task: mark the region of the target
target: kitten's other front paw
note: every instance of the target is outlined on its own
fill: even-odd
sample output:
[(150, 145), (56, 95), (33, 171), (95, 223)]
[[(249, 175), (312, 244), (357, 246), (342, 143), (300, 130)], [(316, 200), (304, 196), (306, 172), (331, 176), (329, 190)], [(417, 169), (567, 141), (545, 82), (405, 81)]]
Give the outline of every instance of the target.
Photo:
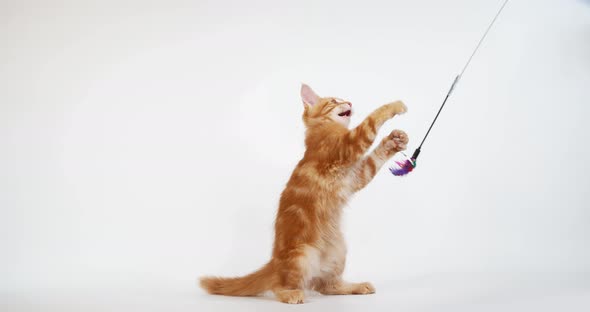
[(392, 111), (394, 115), (401, 114), (403, 114), (407, 112), (407, 106), (401, 101), (396, 101), (389, 104), (388, 105)]
[(409, 138), (405, 132), (401, 130), (393, 130), (383, 141), (383, 146), (387, 152), (388, 156), (390, 156), (400, 151), (404, 151), (407, 147), (407, 143), (409, 142)]

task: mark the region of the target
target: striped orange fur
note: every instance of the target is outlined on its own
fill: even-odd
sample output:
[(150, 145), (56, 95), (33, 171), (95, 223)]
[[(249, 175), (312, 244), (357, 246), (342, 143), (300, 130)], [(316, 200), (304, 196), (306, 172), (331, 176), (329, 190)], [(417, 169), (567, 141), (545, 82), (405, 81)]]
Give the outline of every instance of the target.
[(350, 103), (337, 98), (320, 98), (308, 85), (302, 85), (301, 94), (304, 104), (303, 120), (306, 126), (305, 153), (293, 172), (281, 196), (275, 223), (275, 240), (271, 260), (259, 270), (243, 277), (232, 278), (202, 277), (200, 283), (205, 290), (212, 294), (239, 296), (254, 296), (271, 290), (282, 303), (304, 303), (304, 289), (312, 289), (327, 295), (360, 294), (374, 293), (376, 289), (369, 283), (349, 283), (342, 280), (342, 274), (345, 266), (346, 248), (340, 228), (341, 212), (349, 197), (367, 185), (386, 161), (399, 151), (405, 150), (409, 138), (402, 130), (394, 130), (371, 152), (366, 155), (375, 138), (380, 127), (395, 115), (405, 113), (408, 108), (400, 101), (384, 105), (375, 110), (356, 127), (348, 130), (352, 107)]

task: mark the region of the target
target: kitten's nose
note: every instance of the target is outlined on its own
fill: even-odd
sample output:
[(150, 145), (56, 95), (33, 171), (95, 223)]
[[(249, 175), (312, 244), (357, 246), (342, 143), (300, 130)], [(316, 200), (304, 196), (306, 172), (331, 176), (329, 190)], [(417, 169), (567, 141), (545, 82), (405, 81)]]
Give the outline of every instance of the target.
[(352, 107), (352, 103), (348, 102), (346, 103), (351, 107)]

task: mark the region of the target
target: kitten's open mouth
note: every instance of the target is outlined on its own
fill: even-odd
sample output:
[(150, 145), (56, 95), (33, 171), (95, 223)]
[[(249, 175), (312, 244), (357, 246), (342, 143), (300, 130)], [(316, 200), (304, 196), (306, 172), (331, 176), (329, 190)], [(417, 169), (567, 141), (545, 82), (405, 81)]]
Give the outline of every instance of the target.
[(338, 115), (343, 117), (345, 116), (350, 117), (350, 116), (352, 112), (351, 110), (348, 110), (339, 114)]

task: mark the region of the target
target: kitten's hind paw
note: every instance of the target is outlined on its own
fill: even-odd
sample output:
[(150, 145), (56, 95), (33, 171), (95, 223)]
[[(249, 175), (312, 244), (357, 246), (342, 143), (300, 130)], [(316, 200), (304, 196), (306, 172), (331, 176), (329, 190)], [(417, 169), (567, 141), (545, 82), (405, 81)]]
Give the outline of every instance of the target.
[(375, 289), (373, 285), (371, 283), (367, 282), (363, 282), (363, 283), (354, 284), (354, 286), (352, 290), (352, 294), (363, 294), (361, 295), (371, 294), (375, 293)]
[(291, 289), (287, 290), (275, 290), (274, 293), (278, 300), (284, 303), (293, 304), (300, 304), (304, 303), (304, 291), (299, 289)]

